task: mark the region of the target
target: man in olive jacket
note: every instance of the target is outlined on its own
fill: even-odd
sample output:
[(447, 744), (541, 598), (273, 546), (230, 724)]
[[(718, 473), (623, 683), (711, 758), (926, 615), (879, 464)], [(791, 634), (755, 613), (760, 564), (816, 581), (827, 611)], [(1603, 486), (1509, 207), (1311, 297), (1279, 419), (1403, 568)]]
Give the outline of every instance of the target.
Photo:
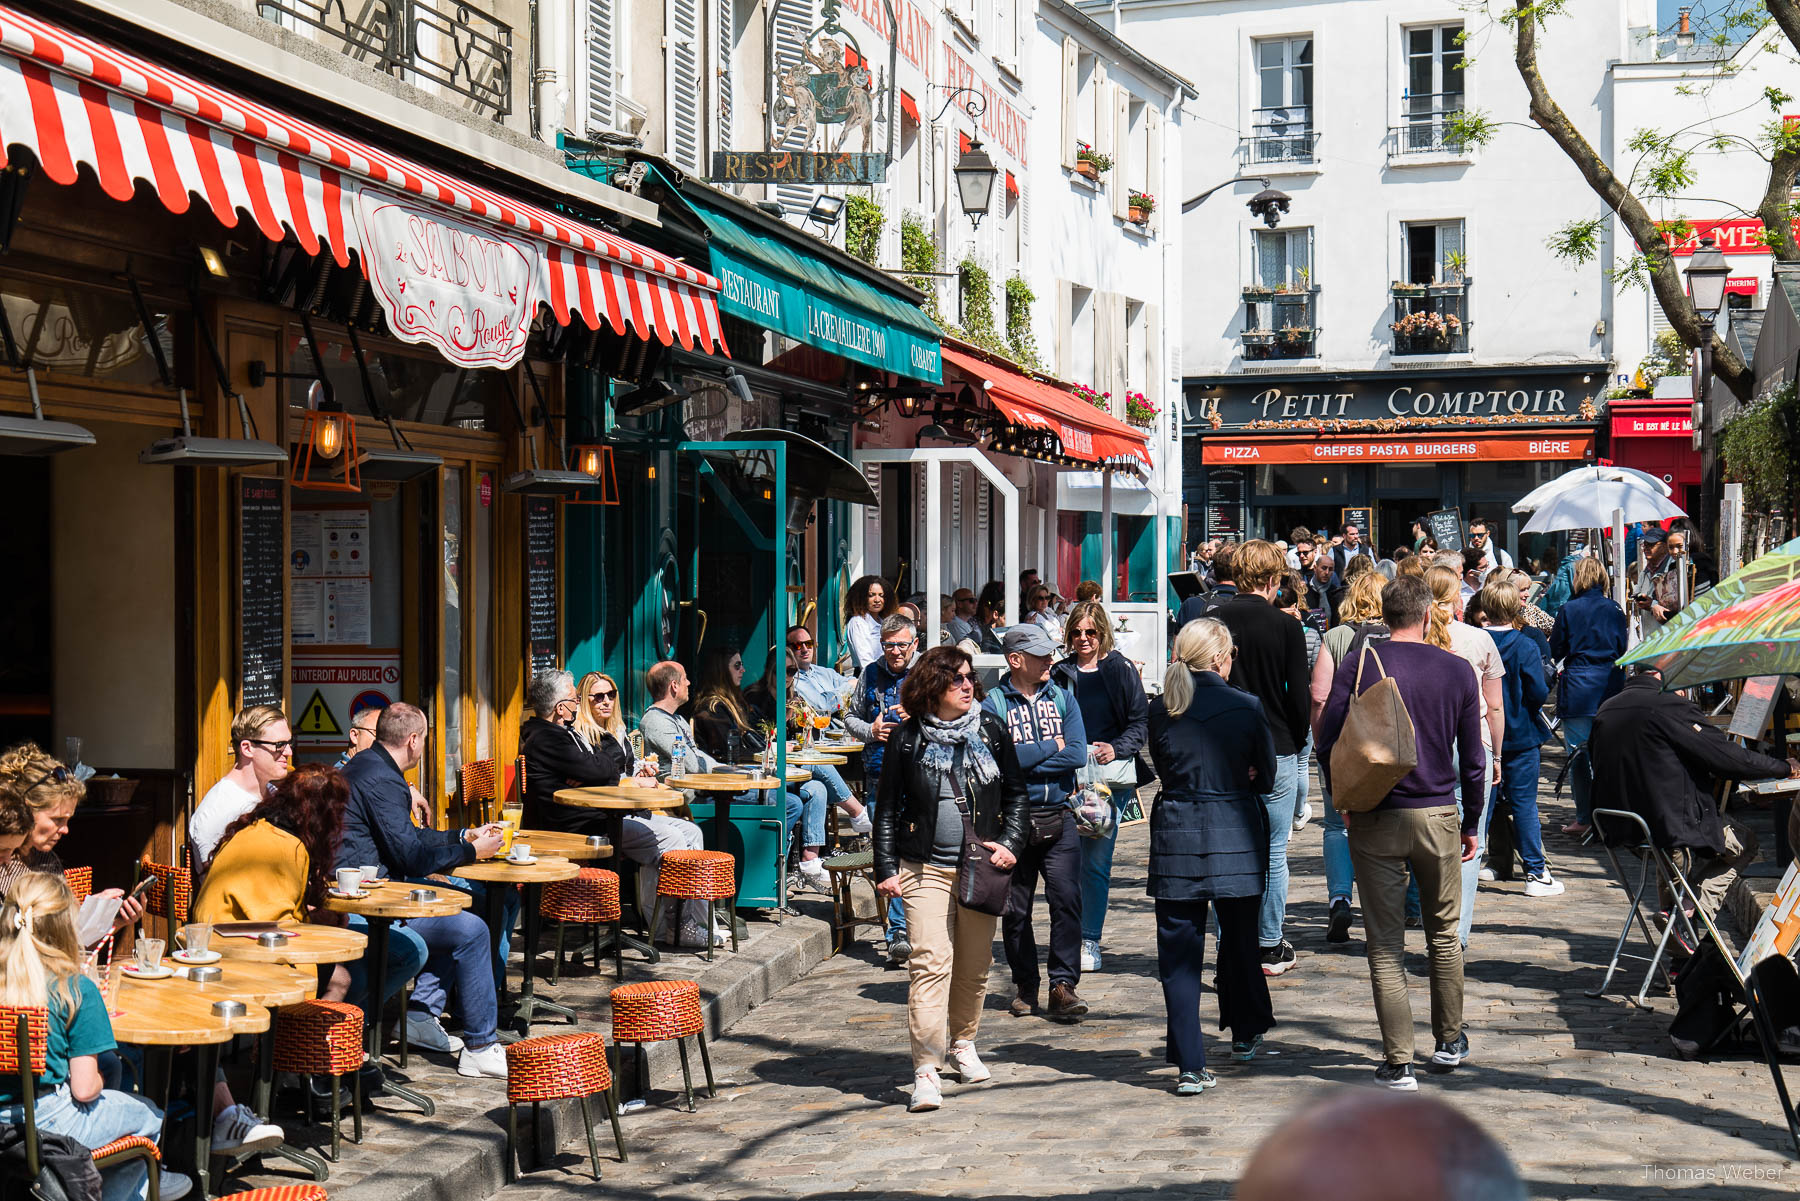
[[(1778, 778), (1800, 770), (1800, 764), (1760, 754), (1731, 740), (1691, 701), (1676, 692), (1663, 692), (1661, 674), (1654, 669), (1641, 669), (1596, 713), (1589, 748), (1593, 770), (1593, 808), (1637, 812), (1649, 827), (1653, 844), (1667, 852), (1697, 891), (1706, 913), (1714, 915), (1740, 870), (1754, 859), (1759, 846), (1752, 830), (1720, 814), (1713, 796), (1713, 779), (1750, 780)], [(1634, 842), (1636, 831), (1603, 820), (1595, 824), (1610, 844)], [(1664, 896), (1661, 907), (1669, 909), (1673, 898)]]

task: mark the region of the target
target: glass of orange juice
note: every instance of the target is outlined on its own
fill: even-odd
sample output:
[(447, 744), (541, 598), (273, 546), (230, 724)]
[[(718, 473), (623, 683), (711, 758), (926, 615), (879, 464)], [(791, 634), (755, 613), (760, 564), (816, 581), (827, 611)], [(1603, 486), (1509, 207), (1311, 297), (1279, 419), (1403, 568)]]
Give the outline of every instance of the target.
[(501, 809), (500, 821), (503, 839), (498, 854), (503, 857), (509, 854), (516, 834), (522, 821), (522, 806), (515, 804), (504, 804)]
[(815, 732), (812, 744), (816, 747), (830, 724), (831, 718), (828, 713), (814, 711), (810, 715), (810, 723)]

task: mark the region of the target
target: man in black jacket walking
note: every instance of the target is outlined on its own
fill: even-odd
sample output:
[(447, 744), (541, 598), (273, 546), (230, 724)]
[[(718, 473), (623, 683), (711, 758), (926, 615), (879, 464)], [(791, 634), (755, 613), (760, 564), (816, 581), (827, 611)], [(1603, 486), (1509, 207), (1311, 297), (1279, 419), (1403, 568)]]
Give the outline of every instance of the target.
[(1286, 572), (1285, 556), (1266, 540), (1252, 540), (1239, 547), (1233, 563), (1239, 594), (1209, 614), (1224, 623), (1232, 633), (1236, 651), (1229, 682), (1261, 700), (1277, 754), (1275, 775), (1262, 799), (1269, 821), (1268, 881), (1262, 897), (1259, 937), (1263, 970), (1268, 975), (1280, 975), (1296, 964), (1296, 953), (1283, 934), (1288, 885), (1287, 846), (1291, 833), (1298, 786), (1299, 752), (1307, 737), (1310, 705), (1305, 637), (1300, 623), (1274, 607), (1272, 600)]
[[(1653, 844), (1666, 851), (1697, 892), (1708, 915), (1715, 914), (1738, 873), (1755, 858), (1759, 842), (1747, 827), (1719, 813), (1713, 794), (1714, 778), (1748, 781), (1800, 774), (1800, 763), (1760, 754), (1732, 741), (1723, 731), (1709, 722), (1698, 706), (1677, 692), (1663, 692), (1660, 671), (1643, 667), (1597, 711), (1588, 747), (1593, 769), (1593, 808), (1636, 811), (1649, 827)], [(1631, 842), (1637, 836), (1617, 823), (1596, 823), (1609, 843)], [(1670, 909), (1674, 898), (1663, 896), (1662, 908)]]

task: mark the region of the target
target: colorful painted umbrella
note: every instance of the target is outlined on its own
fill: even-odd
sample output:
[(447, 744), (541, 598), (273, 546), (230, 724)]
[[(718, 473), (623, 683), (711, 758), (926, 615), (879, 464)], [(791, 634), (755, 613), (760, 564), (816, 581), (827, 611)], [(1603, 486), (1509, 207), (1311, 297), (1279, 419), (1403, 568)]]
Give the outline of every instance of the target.
[(1649, 663), (1661, 669), (1665, 691), (1711, 682), (1800, 672), (1800, 539), (1795, 539), (1745, 566), (1696, 599), (1653, 636), (1639, 644), (1619, 660), (1620, 664)]

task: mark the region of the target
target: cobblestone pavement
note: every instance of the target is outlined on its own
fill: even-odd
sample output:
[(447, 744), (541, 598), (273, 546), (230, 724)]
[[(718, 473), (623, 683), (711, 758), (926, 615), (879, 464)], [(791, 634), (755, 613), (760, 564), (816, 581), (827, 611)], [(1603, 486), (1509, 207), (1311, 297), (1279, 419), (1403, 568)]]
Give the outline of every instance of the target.
[[(1268, 1057), (1246, 1066), (1215, 1057), (1220, 1086), (1195, 1099), (1172, 1096), (1173, 1070), (1163, 1063), (1163, 1015), (1149, 902), (1144, 897), (1147, 825), (1121, 833), (1103, 970), (1080, 984), (1092, 1014), (1075, 1027), (1007, 1016), (1004, 963), (996, 962), (979, 1046), (995, 1074), (991, 1084), (947, 1087), (945, 1107), (933, 1114), (908, 1115), (897, 1086), (909, 1081), (903, 973), (882, 970), (868, 945), (829, 961), (736, 1024), (713, 1052), (724, 1087), (690, 1116), (663, 1092), (658, 1107), (625, 1119), (630, 1163), (615, 1163), (602, 1125), (603, 1194), (622, 1198), (953, 1197), (1025, 1196), (1038, 1200), (1225, 1196), (1256, 1144), (1293, 1106), (1326, 1086), (1368, 1086), (1379, 1048), (1359, 927), (1348, 946), (1328, 946), (1319, 824), (1295, 836), (1289, 928), (1301, 955), (1297, 969), (1271, 982), (1277, 1019)], [(1551, 834), (1547, 853), (1569, 890), (1559, 898), (1524, 899), (1519, 882), (1483, 885), (1467, 974), (1467, 1013), (1474, 1060), (1449, 1076), (1421, 1076), (1421, 1092), (1457, 1104), (1495, 1132), (1539, 1197), (1767, 1198), (1800, 1192), (1800, 1166), (1791, 1157), (1768, 1072), (1759, 1062), (1682, 1063), (1665, 1052), (1672, 997), (1653, 998), (1654, 1012), (1637, 1011), (1621, 996), (1590, 1000), (1625, 905), (1600, 853)], [(568, 1144), (554, 1161), (502, 1191), (502, 1201), (545, 1201), (594, 1190), (583, 1149)], [(1429, 1048), (1422, 931), (1408, 932), (1420, 1045)], [(1569, 818), (1566, 806), (1546, 804), (1545, 826), (1553, 831)]]

